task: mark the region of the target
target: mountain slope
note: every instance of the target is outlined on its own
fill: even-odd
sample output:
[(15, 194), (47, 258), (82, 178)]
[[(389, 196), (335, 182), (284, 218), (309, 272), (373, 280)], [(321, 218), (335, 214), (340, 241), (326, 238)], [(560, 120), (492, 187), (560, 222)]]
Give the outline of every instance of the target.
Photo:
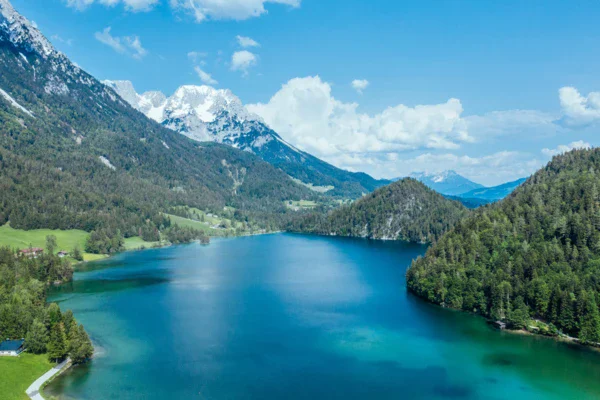
[(167, 223), (161, 213), (172, 206), (183, 205), (219, 212), (226, 206), (236, 208), (240, 219), (254, 218), (266, 227), (277, 227), (279, 216), (286, 212), (282, 200), (315, 198), (315, 193), (294, 182), (284, 173), (249, 153), (217, 144), (198, 144), (155, 123), (136, 111), (111, 90), (71, 62), (65, 55), (55, 50), (46, 38), (28, 21), (16, 12), (7, 0), (0, 0), (0, 163), (2, 170), (0, 177), (0, 224), (9, 221), (14, 228), (54, 228), (109, 229), (131, 236), (149, 227), (156, 230)]
[(526, 177), (521, 179), (492, 187), (484, 187), (472, 190), (468, 192), (458, 195), (463, 198), (476, 199), (480, 199), (484, 200), (493, 201), (500, 200), (506, 197), (516, 189), (521, 184), (526, 181)]
[(407, 275), (408, 287), (414, 293), (434, 303), (467, 311), (475, 311), (495, 320), (503, 320), (518, 328), (530, 325), (529, 318), (545, 320), (569, 335), (576, 336), (585, 342), (600, 342), (600, 279), (600, 153), (600, 149), (574, 151), (558, 156), (519, 187), (507, 198), (490, 206), (475, 211), (445, 235), (429, 249), (425, 257), (414, 261)]
[(466, 215), (467, 211), (460, 203), (449, 200), (412, 178), (406, 178), (402, 180), (381, 188), (349, 205), (333, 211), (325, 216), (321, 214), (315, 214), (296, 220), (291, 230), (318, 234), (348, 236), (392, 240), (404, 240), (423, 243), (434, 241), (444, 232), (454, 225), (458, 220)]
[(196, 86), (188, 85), (178, 88), (172, 96), (167, 97), (160, 92), (149, 92), (138, 94), (130, 81), (103, 81), (107, 86), (113, 89), (125, 100), (138, 110), (168, 128), (199, 142), (213, 141), (224, 144), (255, 154), (316, 191), (339, 197), (358, 197), (388, 183), (376, 180), (366, 174), (349, 172), (335, 167), (315, 157), (296, 148), (282, 139), (278, 134), (268, 127), (260, 117), (249, 112), (239, 99), (230, 90), (218, 90), (208, 86)]
[(411, 177), (424, 183), (425, 185), (438, 192), (445, 195), (459, 195), (477, 188), (481, 188), (484, 186), (471, 181), (452, 170), (449, 170), (438, 173), (416, 172), (410, 174)]

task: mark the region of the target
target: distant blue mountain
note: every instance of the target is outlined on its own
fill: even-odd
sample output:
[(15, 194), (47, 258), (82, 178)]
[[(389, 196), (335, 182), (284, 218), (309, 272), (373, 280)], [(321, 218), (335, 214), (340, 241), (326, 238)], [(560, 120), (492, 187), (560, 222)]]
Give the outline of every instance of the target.
[(437, 173), (414, 172), (409, 176), (420, 181), (432, 189), (444, 195), (455, 196), (477, 189), (484, 188), (484, 186), (474, 182), (460, 175), (454, 171), (450, 170)]
[(476, 189), (460, 194), (459, 193), (459, 197), (467, 199), (480, 199), (490, 201), (495, 201), (503, 199), (511, 193), (520, 185), (527, 179), (523, 178), (518, 180), (511, 182), (506, 183), (493, 187), (486, 188), (486, 187)]

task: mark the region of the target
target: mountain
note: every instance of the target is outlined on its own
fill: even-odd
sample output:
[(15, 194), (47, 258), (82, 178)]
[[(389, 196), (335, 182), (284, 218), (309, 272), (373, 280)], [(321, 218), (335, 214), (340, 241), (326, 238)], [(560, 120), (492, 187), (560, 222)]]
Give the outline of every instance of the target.
[(425, 257), (414, 261), (407, 274), (408, 288), (417, 295), (434, 303), (470, 312), (477, 312), (495, 321), (500, 320), (515, 328), (526, 328), (548, 334), (555, 334), (559, 331), (578, 338), (584, 343), (600, 343), (600, 283), (600, 189), (600, 148), (585, 150), (576, 150), (555, 157), (547, 166), (536, 173), (520, 186), (508, 197), (492, 205), (474, 211), (428, 250)]
[(441, 194), (455, 196), (483, 187), (483, 185), (478, 184), (460, 175), (454, 171), (449, 170), (438, 173), (416, 172), (410, 174), (411, 177), (422, 182), (427, 186)]
[(196, 86), (188, 85), (178, 88), (172, 96), (168, 97), (162, 93), (154, 91), (138, 94), (130, 81), (106, 81), (105, 84), (114, 90), (133, 107), (164, 126), (199, 142), (211, 141), (227, 145), (256, 155), (283, 171), (312, 190), (337, 197), (347, 197), (356, 198), (390, 182), (377, 180), (363, 173), (354, 173), (337, 168), (311, 155), (296, 148), (284, 140), (257, 115), (249, 112), (239, 99), (230, 90), (218, 90), (208, 86)]
[(175, 206), (193, 207), (222, 214), (225, 207), (239, 221), (275, 230), (288, 211), (283, 202), (287, 200), (317, 199), (320, 195), (295, 182), (285, 173), (250, 153), (227, 146), (212, 143), (200, 144), (161, 126), (135, 110), (112, 90), (84, 71), (55, 49), (39, 30), (25, 18), (16, 12), (8, 0), (0, 0), (0, 171), (0, 225), (10, 221), (11, 227), (25, 229), (41, 228), (101, 230), (108, 235), (136, 236), (142, 232), (155, 232), (170, 225), (163, 212)]
[(521, 184), (526, 181), (526, 177), (518, 180), (502, 184), (497, 186), (491, 187), (484, 187), (472, 190), (468, 192), (458, 195), (462, 198), (469, 199), (479, 199), (491, 201), (495, 201), (500, 200), (506, 197), (516, 189)]
[(453, 200), (459, 202), (469, 209), (474, 209), (491, 203), (494, 202), (490, 200), (468, 197), (456, 196), (444, 195), (447, 199)]
[(449, 200), (438, 193), (428, 188), (420, 182), (411, 178), (406, 178), (379, 189), (349, 205), (344, 206), (331, 212), (327, 215), (317, 213), (297, 219), (289, 229), (296, 231), (327, 235), (360, 237), (373, 239), (396, 240), (403, 240), (422, 243), (434, 241), (467, 214), (467, 210), (458, 202)]

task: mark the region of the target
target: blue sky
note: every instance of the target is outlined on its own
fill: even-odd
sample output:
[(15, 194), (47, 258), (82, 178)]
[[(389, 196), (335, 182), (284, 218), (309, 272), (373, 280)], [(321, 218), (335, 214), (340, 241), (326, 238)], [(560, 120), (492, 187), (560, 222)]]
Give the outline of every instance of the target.
[[(297, 0), (11, 0), (16, 9), (35, 22), (52, 42), (82, 67), (100, 79), (130, 79), (138, 91), (160, 90), (169, 95), (181, 84), (203, 84), (195, 66), (212, 77), (203, 81), (231, 90), (290, 142), (339, 166), (364, 171), (379, 177), (402, 175), (416, 169), (435, 171), (450, 167), (483, 184), (493, 184), (525, 175), (547, 162), (551, 153), (575, 146), (598, 145), (600, 121), (600, 4), (596, 1), (501, 1), (465, 1)], [(241, 54), (236, 69), (232, 54), (243, 51), (251, 53), (256, 61), (244, 67), (249, 53)], [(252, 38), (259, 46), (242, 48), (236, 36)], [(366, 80), (369, 84), (360, 91), (351, 85), (352, 80)], [(194, 15), (186, 4), (191, 3), (203, 13)], [(107, 38), (119, 41), (121, 47), (107, 45)]]

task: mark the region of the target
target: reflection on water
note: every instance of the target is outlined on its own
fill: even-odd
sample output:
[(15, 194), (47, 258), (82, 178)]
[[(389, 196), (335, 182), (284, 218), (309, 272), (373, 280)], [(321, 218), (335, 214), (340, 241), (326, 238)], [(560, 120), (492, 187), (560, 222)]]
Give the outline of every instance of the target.
[(600, 398), (600, 354), (543, 338), (514, 335), (492, 329), (479, 317), (445, 310), (423, 302), (405, 292), (404, 273), (411, 260), (425, 251), (423, 246), (352, 239), (326, 238), (286, 234), (217, 240), (209, 246), (193, 245), (122, 254), (77, 273), (73, 283), (54, 290), (51, 298), (61, 302), (61, 308), (71, 308), (90, 333), (93, 341), (103, 349), (103, 354), (87, 366), (72, 369), (49, 385), (48, 392), (61, 398), (94, 399), (132, 398), (155, 399), (365, 399), (465, 399)]

